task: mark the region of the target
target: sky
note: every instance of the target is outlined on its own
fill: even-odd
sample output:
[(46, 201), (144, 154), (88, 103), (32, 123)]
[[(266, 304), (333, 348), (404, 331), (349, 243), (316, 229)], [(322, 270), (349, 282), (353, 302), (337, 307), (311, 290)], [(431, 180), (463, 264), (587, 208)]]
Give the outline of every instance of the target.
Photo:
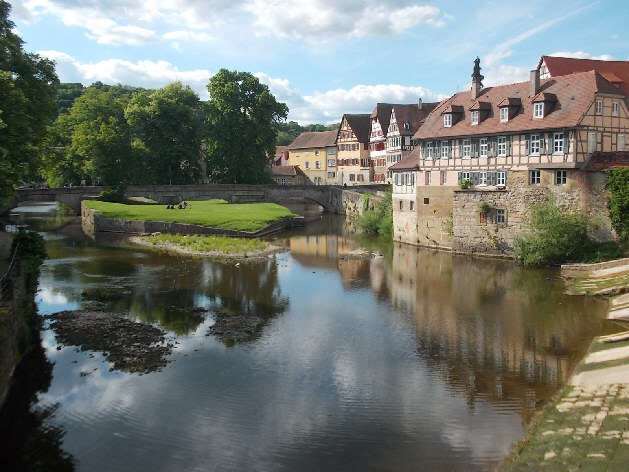
[(531, 70), (536, 68), (542, 55), (629, 61), (629, 0), (437, 0), (431, 1), (389, 0), (10, 0), (12, 21), (26, 51), (54, 60), (60, 82), (121, 84), (156, 89), (176, 81), (190, 86), (203, 101), (208, 99), (207, 85), (211, 77), (222, 68), (252, 73), (267, 85), (278, 101), (289, 105), (288, 119), (304, 125), (310, 123), (337, 124), (345, 113), (371, 113), (377, 103), (397, 103), (436, 102), (470, 87), (475, 58), (479, 56), (485, 87), (527, 81)]

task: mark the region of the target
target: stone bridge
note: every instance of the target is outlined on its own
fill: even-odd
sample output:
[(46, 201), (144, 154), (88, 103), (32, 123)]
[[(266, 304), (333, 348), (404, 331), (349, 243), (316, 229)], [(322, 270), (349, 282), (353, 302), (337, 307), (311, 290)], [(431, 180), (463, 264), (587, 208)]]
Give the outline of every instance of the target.
[[(207, 199), (222, 199), (232, 203), (257, 202), (269, 202), (283, 204), (294, 202), (311, 202), (321, 205), (326, 211), (340, 214), (361, 213), (362, 209), (360, 202), (363, 193), (373, 193), (386, 187), (379, 185), (371, 185), (351, 187), (307, 185), (303, 186), (256, 185), (224, 185), (202, 184), (198, 185), (161, 185), (127, 186), (124, 197), (144, 197), (152, 199), (164, 205), (182, 200)], [(88, 187), (29, 189), (19, 189), (12, 202), (13, 206), (28, 201), (50, 202), (57, 201), (65, 204), (80, 212), (81, 200), (96, 199), (101, 191), (110, 189), (106, 186)]]

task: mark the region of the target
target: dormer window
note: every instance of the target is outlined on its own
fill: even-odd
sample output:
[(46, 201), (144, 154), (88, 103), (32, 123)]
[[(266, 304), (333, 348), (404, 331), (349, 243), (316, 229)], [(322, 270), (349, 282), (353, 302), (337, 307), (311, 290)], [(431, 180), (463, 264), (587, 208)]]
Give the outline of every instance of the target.
[(443, 115), (443, 121), (444, 127), (451, 127), (452, 125), (452, 114), (448, 113)]
[(543, 118), (544, 116), (544, 102), (535, 102), (533, 106), (533, 118)]
[(507, 107), (501, 107), (500, 110), (500, 121), (503, 122), (507, 122), (509, 118), (509, 108)]
[(474, 125), (478, 125), (479, 121), (479, 111), (477, 110), (475, 110), (471, 112), (471, 124)]

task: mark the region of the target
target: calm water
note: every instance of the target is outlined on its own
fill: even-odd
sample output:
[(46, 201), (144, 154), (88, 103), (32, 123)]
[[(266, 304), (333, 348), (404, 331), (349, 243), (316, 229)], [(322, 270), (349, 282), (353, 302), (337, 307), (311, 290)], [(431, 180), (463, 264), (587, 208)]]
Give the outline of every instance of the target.
[[(58, 345), (51, 330), (43, 333), (45, 356), (54, 364), (50, 386), (30, 409), (48, 414), (42, 428), (61, 437), (61, 447), (80, 471), (404, 471), (408, 470), (455, 471), (492, 470), (521, 436), (532, 414), (562, 385), (594, 336), (614, 329), (604, 319), (607, 302), (565, 295), (557, 271), (526, 270), (510, 262), (469, 258), (397, 245), (383, 255), (363, 260), (345, 256), (360, 246), (335, 218), (323, 218), (299, 234), (287, 234), (283, 241), (291, 251), (258, 261), (216, 262), (121, 248), (105, 248), (87, 244), (72, 225), (62, 229), (62, 235), (47, 233), (49, 258), (42, 269), (37, 300), (41, 315), (85, 307), (82, 290), (107, 288), (125, 292), (109, 309), (164, 328), (175, 347), (163, 371), (142, 375), (113, 370), (101, 354)], [(207, 334), (217, 312), (225, 309), (257, 315), (265, 319), (258, 335), (246, 342), (229, 344)]]

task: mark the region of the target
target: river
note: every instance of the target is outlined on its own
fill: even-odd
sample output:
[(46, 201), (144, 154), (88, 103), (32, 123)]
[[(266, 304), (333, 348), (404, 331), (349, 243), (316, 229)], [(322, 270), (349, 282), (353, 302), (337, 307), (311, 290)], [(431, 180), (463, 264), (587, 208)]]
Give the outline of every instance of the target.
[[(173, 349), (166, 366), (148, 374), (114, 369), (102, 353), (58, 344), (47, 320), (42, 335), (43, 354), (50, 368), (49, 385), (38, 392), (29, 410), (40, 419), (39, 431), (50, 437), (56, 459), (42, 453), (43, 461), (63, 463), (67, 470), (90, 471), (492, 471), (524, 434), (526, 425), (564, 383), (595, 335), (616, 330), (605, 318), (607, 301), (568, 295), (557, 270), (526, 269), (511, 261), (474, 258), (396, 244), (367, 259), (350, 256), (365, 243), (348, 232), (344, 220), (324, 214), (302, 229), (280, 236), (288, 251), (264, 259), (221, 262), (126, 248), (93, 245), (72, 223), (55, 232), (43, 225), (49, 256), (41, 270), (37, 300), (40, 316), (96, 306), (85, 294), (112, 291), (118, 295), (98, 306), (163, 328)], [(243, 342), (229, 342), (208, 333), (220, 312), (226, 311), (258, 315), (263, 321), (255, 334)]]

